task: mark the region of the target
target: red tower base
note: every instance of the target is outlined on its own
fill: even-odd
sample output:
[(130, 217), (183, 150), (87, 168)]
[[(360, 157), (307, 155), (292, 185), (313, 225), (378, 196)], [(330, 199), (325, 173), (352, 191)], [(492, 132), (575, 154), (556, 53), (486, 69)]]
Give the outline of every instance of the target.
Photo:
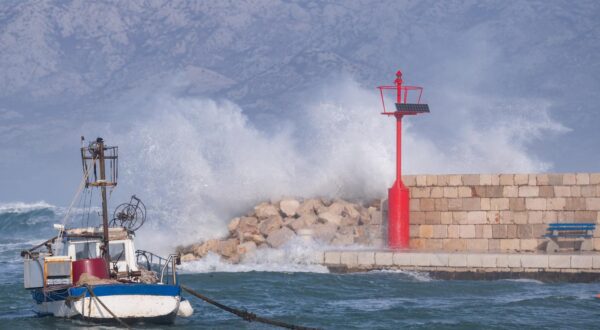
[(388, 246), (393, 249), (409, 249), (409, 244), (410, 231), (409, 222), (409, 191), (400, 180), (400, 184), (397, 180), (392, 187), (388, 191)]

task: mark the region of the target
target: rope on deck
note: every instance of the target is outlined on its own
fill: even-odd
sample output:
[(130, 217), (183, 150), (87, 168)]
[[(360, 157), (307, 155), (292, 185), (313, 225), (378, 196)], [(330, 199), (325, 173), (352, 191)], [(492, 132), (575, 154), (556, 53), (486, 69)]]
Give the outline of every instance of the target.
[(228, 312), (232, 313), (248, 322), (252, 322), (254, 321), (272, 325), (284, 328), (298, 330), (317, 330), (317, 328), (313, 328), (295, 325), (275, 320), (273, 320), (261, 317), (253, 313), (224, 305), (203, 295), (184, 285), (180, 285), (180, 287), (192, 295)]
[(101, 301), (99, 297), (95, 295), (91, 286), (84, 284), (83, 286), (90, 292), (90, 296), (98, 301), (103, 308), (107, 310), (112, 317), (117, 320), (120, 324), (126, 328), (130, 328), (128, 324), (127, 324), (123, 321), (117, 316)]

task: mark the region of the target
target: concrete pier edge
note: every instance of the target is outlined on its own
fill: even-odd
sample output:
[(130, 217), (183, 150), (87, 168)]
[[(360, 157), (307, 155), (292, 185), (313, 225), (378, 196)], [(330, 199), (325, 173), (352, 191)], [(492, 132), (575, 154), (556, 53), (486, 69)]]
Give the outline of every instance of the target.
[(582, 282), (600, 282), (600, 253), (588, 252), (558, 253), (554, 254), (540, 253), (513, 253), (449, 252), (425, 251), (398, 251), (382, 249), (370, 249), (368, 250), (329, 250), (315, 255), (315, 261), (327, 267), (333, 273), (363, 272), (377, 270), (395, 270), (425, 272), (434, 278), (443, 279), (480, 279), (484, 280), (507, 279), (534, 279), (547, 282), (561, 281)]

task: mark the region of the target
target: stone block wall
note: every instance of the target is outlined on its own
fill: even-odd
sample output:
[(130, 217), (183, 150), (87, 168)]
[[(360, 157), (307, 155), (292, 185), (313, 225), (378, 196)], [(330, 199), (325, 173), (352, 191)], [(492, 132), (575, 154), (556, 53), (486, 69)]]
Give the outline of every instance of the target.
[[(530, 251), (543, 250), (547, 241), (543, 236), (549, 223), (562, 222), (591, 222), (600, 224), (600, 173), (570, 173), (566, 174), (486, 174), (464, 175), (426, 175), (404, 176), (403, 181), (409, 187), (411, 196), (410, 208), (411, 220), (411, 248), (422, 250), (467, 251)], [(600, 250), (600, 227), (594, 233), (594, 250)], [(579, 243), (566, 241), (565, 246)]]

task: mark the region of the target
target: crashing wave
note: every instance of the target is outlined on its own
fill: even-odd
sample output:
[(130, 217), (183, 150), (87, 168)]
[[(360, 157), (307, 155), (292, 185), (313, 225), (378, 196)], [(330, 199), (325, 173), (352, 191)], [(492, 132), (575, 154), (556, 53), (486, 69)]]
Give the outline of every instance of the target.
[(319, 263), (319, 257), (326, 247), (315, 242), (304, 242), (300, 240), (292, 240), (279, 249), (267, 248), (258, 249), (251, 255), (246, 256), (240, 263), (234, 264), (225, 261), (218, 255), (211, 252), (201, 259), (183, 263), (180, 268), (183, 272), (192, 273), (223, 272), (249, 272), (253, 271), (272, 272), (292, 272), (329, 273), (328, 269)]
[(22, 202), (0, 203), (0, 213), (18, 213), (16, 214), (26, 213), (39, 210), (48, 209), (52, 210), (56, 209), (56, 207), (44, 201), (40, 201), (31, 203)]

